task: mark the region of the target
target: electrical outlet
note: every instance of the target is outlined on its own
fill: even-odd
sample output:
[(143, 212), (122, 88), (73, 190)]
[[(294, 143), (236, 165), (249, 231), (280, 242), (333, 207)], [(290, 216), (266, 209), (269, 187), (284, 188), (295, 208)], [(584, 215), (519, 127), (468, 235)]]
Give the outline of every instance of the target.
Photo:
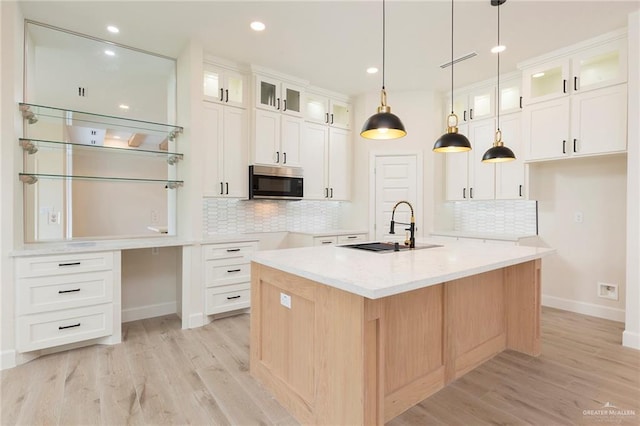
[(291, 296), (284, 293), (280, 293), (280, 301), (281, 305), (289, 309), (291, 309)]
[(614, 284), (598, 282), (597, 285), (597, 293), (598, 297), (614, 300), (618, 300), (618, 285)]
[(152, 255), (158, 255), (159, 253), (159, 248), (157, 247), (152, 247), (151, 252)]
[(59, 224), (60, 222), (60, 216), (61, 216), (60, 212), (54, 211), (49, 211), (48, 214), (48, 220), (47, 218), (48, 224)]
[(580, 211), (578, 211), (574, 213), (574, 222), (577, 223), (583, 223), (584, 218), (583, 217), (583, 213)]
[(158, 224), (159, 218), (158, 211), (156, 210), (151, 210), (150, 215), (151, 224)]

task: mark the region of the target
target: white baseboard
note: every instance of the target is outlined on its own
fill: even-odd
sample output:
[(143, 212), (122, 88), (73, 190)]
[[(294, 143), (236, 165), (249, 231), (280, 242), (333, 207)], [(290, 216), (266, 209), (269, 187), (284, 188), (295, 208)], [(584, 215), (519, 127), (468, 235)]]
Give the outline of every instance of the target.
[(166, 315), (177, 313), (177, 306), (175, 301), (167, 303), (143, 306), (134, 308), (124, 309), (122, 311), (122, 323), (143, 319), (156, 317)]
[(601, 318), (621, 322), (625, 322), (625, 310), (584, 302), (547, 295), (542, 295), (542, 305), (554, 308)]
[(0, 370), (3, 370), (15, 367), (16, 365), (16, 351), (14, 350), (7, 350), (9, 351), (4, 351), (0, 352)]
[(191, 328), (196, 328), (200, 327), (204, 325), (204, 317), (203, 313), (196, 313), (190, 315), (188, 321), (188, 326), (191, 330)]
[(640, 333), (632, 332), (624, 330), (623, 335), (623, 346), (632, 348), (636, 349), (640, 349)]

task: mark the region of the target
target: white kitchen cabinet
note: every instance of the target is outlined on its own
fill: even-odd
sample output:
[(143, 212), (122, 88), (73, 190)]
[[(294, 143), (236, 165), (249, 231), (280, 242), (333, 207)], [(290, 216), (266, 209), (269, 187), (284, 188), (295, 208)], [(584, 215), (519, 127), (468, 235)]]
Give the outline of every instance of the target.
[(204, 151), (203, 155), (204, 167), (203, 195), (210, 197), (225, 197), (246, 198), (248, 194), (248, 167), (247, 113), (245, 109), (208, 102), (203, 102), (204, 146)]
[(205, 63), (203, 73), (203, 99), (207, 101), (242, 107), (246, 106), (246, 77), (242, 72), (212, 64)]
[(592, 90), (627, 82), (627, 52), (626, 33), (614, 32), (552, 53), (546, 56), (554, 59), (532, 59), (519, 66), (523, 69), (523, 88), (524, 104), (529, 105)]
[(347, 101), (309, 91), (307, 91), (305, 97), (305, 121), (318, 123), (349, 130), (351, 129), (351, 106)]
[(526, 153), (525, 160), (532, 161), (549, 160), (580, 156), (599, 155), (626, 151), (626, 106), (627, 84), (616, 85), (573, 95), (569, 97), (535, 104), (525, 107), (523, 114), (523, 133)]
[(502, 139), (507, 147), (513, 151), (516, 157), (514, 161), (499, 163), (495, 163), (495, 199), (519, 199), (526, 198), (525, 177), (526, 179), (526, 167), (524, 161), (523, 144), (521, 126), (521, 113), (516, 113), (500, 117), (500, 128), (502, 132)]
[(300, 166), (300, 154), (304, 124), (303, 119), (296, 117), (284, 115), (277, 112), (257, 109), (255, 110), (254, 147), (253, 163), (260, 164), (280, 166)]
[(523, 100), (521, 86), (521, 76), (507, 79), (500, 82), (500, 93), (496, 95), (500, 97), (499, 108), (500, 106), (500, 116), (521, 111), (523, 106), (522, 104)]
[(297, 84), (260, 74), (255, 74), (255, 104), (256, 108), (279, 112), (285, 114), (299, 117), (303, 117), (304, 88)]
[(346, 233), (344, 232), (336, 233), (329, 233), (320, 235), (311, 233), (293, 232), (289, 234), (289, 246), (294, 247), (329, 246), (332, 245), (341, 245), (354, 243), (368, 241), (368, 233), (355, 231), (357, 232)]
[(472, 145), (472, 151), (460, 153), (446, 153), (445, 166), (445, 192), (447, 200), (453, 201), (458, 200), (485, 200), (494, 198), (495, 172), (494, 165), (480, 162), (485, 151), (491, 147), (494, 139), (495, 129), (494, 119), (487, 119), (460, 127), (458, 131), (465, 132)]
[(251, 276), (250, 255), (257, 250), (258, 245), (257, 241), (243, 241), (239, 242), (229, 242), (214, 244), (207, 244), (202, 246), (203, 281), (205, 286), (205, 302), (204, 310), (207, 315), (217, 314), (250, 307), (250, 286)]
[[(469, 123), (475, 120), (481, 120), (495, 115), (495, 84), (489, 84), (479, 87), (463, 89), (456, 91), (453, 102), (453, 111), (458, 116), (460, 124)], [(451, 112), (451, 100), (449, 96), (447, 106), (447, 113)]]
[(351, 132), (340, 128), (333, 128), (323, 124), (307, 122), (305, 126), (304, 141), (301, 147), (301, 165), (304, 171), (304, 199), (312, 199), (348, 200), (350, 196), (351, 152)]
[(120, 309), (119, 294), (120, 272), (116, 258), (120, 252), (98, 252), (55, 255), (47, 255), (17, 258), (15, 263), (16, 279), (16, 300), (17, 326), (16, 347), (21, 353), (118, 334), (114, 340), (119, 341), (119, 331), (115, 333), (114, 322), (119, 327)]

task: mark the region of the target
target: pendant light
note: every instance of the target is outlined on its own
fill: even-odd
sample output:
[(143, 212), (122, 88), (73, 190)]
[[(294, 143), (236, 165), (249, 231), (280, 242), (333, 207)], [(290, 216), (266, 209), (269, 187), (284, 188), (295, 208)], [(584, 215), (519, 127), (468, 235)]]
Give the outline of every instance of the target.
[[(501, 98), (500, 85), (500, 49), (496, 49), (497, 59), (497, 122), (494, 142), (492, 147), (485, 152), (482, 158), (482, 162), (487, 163), (496, 163), (512, 161), (516, 159), (515, 155), (512, 150), (505, 146), (502, 140), (502, 133), (500, 129), (500, 102)], [(491, 0), (491, 6), (497, 6), (498, 24), (498, 42), (496, 47), (500, 46), (500, 5), (507, 1), (505, 0)]]
[(397, 139), (406, 135), (406, 131), (404, 126), (400, 119), (395, 115), (391, 113), (391, 108), (386, 103), (385, 76), (385, 43), (386, 39), (385, 26), (385, 0), (383, 0), (383, 21), (382, 72), (381, 104), (377, 109), (377, 113), (371, 116), (364, 124), (360, 134), (363, 138), (381, 140)]
[(447, 131), (434, 143), (433, 151), (442, 153), (453, 152), (465, 152), (472, 149), (471, 145), (467, 137), (462, 134), (458, 133), (458, 118), (453, 109), (454, 91), (454, 56), (454, 48), (453, 38), (454, 34), (454, 1), (452, 0), (451, 3), (451, 112), (447, 119)]

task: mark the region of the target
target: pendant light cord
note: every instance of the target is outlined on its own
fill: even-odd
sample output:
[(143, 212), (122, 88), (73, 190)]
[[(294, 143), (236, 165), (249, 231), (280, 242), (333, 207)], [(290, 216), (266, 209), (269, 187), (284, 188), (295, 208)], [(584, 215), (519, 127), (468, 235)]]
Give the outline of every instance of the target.
[[(500, 85), (500, 53), (498, 50), (497, 57), (497, 115), (497, 130), (500, 131), (500, 109), (501, 107), (500, 102), (501, 98)], [(497, 30), (498, 39), (497, 46), (501, 46), (500, 43), (500, 3), (497, 7), (498, 21), (498, 32)]]
[(385, 14), (386, 16), (385, 7), (385, 0), (383, 0), (382, 4), (383, 4), (382, 31), (383, 40), (382, 53), (382, 89), (385, 90), (385, 56), (386, 34), (386, 29)]
[(454, 58), (454, 0), (452, 0), (451, 3), (451, 114), (454, 115), (454, 66), (453, 62)]

